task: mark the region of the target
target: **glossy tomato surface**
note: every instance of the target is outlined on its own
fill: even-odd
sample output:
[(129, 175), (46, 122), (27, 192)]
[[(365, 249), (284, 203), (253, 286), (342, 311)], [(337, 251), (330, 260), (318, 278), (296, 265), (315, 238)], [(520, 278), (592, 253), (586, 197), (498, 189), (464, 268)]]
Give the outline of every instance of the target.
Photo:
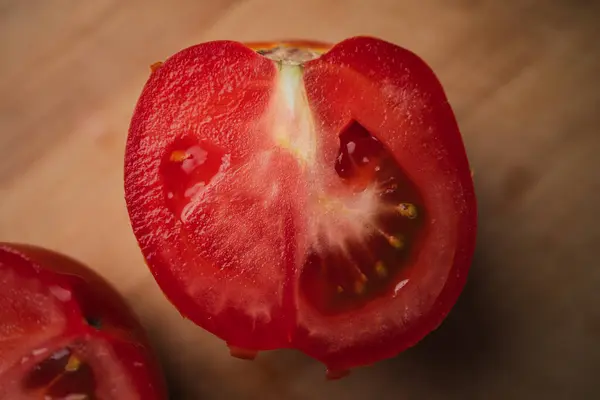
[(437, 327), (450, 310), (465, 284), (475, 244), (476, 204), (469, 164), (455, 117), (438, 79), (424, 61), (410, 51), (380, 39), (356, 36), (330, 47), (310, 42), (247, 45), (230, 41), (209, 42), (186, 48), (154, 68), (133, 114), (127, 144), (125, 162), (125, 191), (132, 226), (148, 265), (163, 291), (183, 315), (224, 340), (232, 349), (244, 349), (247, 357), (253, 351), (294, 347), (325, 363), (332, 374), (396, 355)]
[(65, 256), (42, 248), (19, 244), (0, 243), (0, 400), (81, 399), (91, 400), (136, 399), (162, 400), (167, 398), (165, 385), (160, 371), (141, 326), (125, 302), (107, 282), (82, 264)]

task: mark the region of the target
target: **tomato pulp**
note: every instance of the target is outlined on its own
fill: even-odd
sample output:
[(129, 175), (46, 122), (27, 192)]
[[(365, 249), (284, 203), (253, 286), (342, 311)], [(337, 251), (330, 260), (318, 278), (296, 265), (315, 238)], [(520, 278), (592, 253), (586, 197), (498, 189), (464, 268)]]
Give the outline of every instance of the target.
[(413, 345), (442, 322), (464, 286), (474, 249), (476, 226), (476, 203), (470, 169), (456, 120), (441, 85), (431, 69), (412, 52), (377, 38), (355, 37), (331, 46), (308, 42), (246, 45), (228, 40), (194, 45), (153, 66), (132, 118), (125, 156), (125, 195), (133, 230), (148, 264), (162, 290), (183, 315), (227, 342), (233, 353), (251, 358), (257, 350), (296, 348), (326, 364), (332, 377), (354, 367), (391, 357)]
[(79, 262), (42, 248), (23, 245), (0, 243), (0, 399), (14, 400), (63, 399), (83, 400), (124, 399), (162, 400), (167, 398), (165, 384), (141, 326), (124, 301), (106, 281)]

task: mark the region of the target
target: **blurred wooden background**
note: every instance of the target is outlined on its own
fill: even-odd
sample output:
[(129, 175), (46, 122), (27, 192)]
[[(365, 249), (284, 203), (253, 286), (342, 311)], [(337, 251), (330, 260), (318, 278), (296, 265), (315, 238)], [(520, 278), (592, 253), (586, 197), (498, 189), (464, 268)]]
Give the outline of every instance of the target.
[[(65, 252), (93, 266), (127, 295), (146, 325), (162, 358), (175, 399), (600, 399), (600, 225), (600, 3), (595, 1), (539, 0), (486, 1), (468, 0), (445, 1), (237, 0), (128, 1), (106, 0), (0, 0), (0, 240), (25, 241)], [(357, 34), (376, 35), (414, 50), (433, 66), (446, 88), (457, 115), (475, 172), (481, 219), (477, 257), (467, 289), (447, 321), (419, 345), (396, 358), (353, 373), (348, 379), (327, 384), (320, 365), (293, 351), (262, 354), (254, 364), (230, 358), (221, 342), (181, 319), (160, 293), (144, 265), (128, 225), (122, 190), (122, 159), (128, 120), (152, 62), (161, 60), (185, 46), (212, 39), (263, 40), (291, 37), (335, 41)]]

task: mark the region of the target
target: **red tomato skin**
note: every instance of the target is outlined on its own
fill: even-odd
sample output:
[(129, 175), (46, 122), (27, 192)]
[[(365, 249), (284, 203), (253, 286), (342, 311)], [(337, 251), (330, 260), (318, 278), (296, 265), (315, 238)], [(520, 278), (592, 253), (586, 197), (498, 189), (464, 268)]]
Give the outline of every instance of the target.
[[(202, 117), (202, 110), (183, 110), (174, 104), (170, 109), (169, 100), (193, 90), (188, 87), (194, 82), (177, 81), (187, 75), (180, 65), (193, 62), (208, 65), (212, 62), (200, 55), (212, 52), (231, 55), (237, 52), (234, 71), (238, 71), (252, 64), (263, 65), (257, 55), (244, 51), (242, 44), (228, 41), (210, 42), (185, 49), (170, 58), (151, 76), (144, 89), (131, 122), (125, 158), (125, 187), (127, 204), (132, 226), (148, 265), (165, 294), (184, 316), (234, 346), (258, 350), (281, 348), (296, 348), (321, 361), (332, 371), (341, 371), (392, 357), (415, 344), (440, 325), (455, 303), (466, 282), (475, 246), (477, 219), (477, 208), (471, 172), (457, 122), (441, 84), (429, 66), (412, 52), (376, 38), (358, 37), (345, 40), (329, 48), (326, 44), (307, 43), (306, 46), (328, 50), (324, 55), (304, 65), (304, 81), (309, 99), (316, 113), (330, 129), (331, 136), (321, 137), (325, 160), (332, 165), (338, 146), (336, 134), (350, 119), (357, 119), (369, 130), (377, 133), (394, 154), (406, 156), (415, 169), (413, 178), (428, 176), (445, 187), (454, 223), (448, 239), (455, 248), (453, 259), (447, 266), (443, 284), (430, 308), (421, 316), (411, 321), (408, 328), (357, 343), (340, 351), (332, 351), (327, 340), (316, 339), (294, 322), (299, 310), (296, 299), (289, 299), (295, 272), (288, 267), (288, 276), (282, 285), (286, 291), (282, 305), (267, 325), (252, 326), (239, 314), (225, 312), (214, 316), (201, 300), (192, 298), (184, 291), (181, 281), (172, 273), (194, 260), (199, 271), (205, 271), (213, 267), (194, 253), (193, 247), (179, 239), (182, 227), (164, 211), (160, 180), (156, 176), (159, 162), (168, 141), (177, 134), (180, 126), (194, 126), (195, 121)], [(402, 122), (406, 109), (387, 119), (382, 114), (389, 106), (380, 95), (383, 82), (393, 89), (409, 88), (416, 91), (423, 106)], [(263, 109), (254, 105), (239, 116), (242, 126)], [(353, 90), (356, 86), (339, 85), (340, 80), (332, 78), (336, 73), (348, 81), (355, 79), (362, 91)], [(212, 65), (214, 76), (220, 76), (227, 64)], [(239, 135), (238, 139), (256, 144), (263, 139)], [(287, 227), (288, 239), (293, 242), (295, 225), (291, 223)], [(430, 182), (425, 179), (414, 179), (425, 191)], [(248, 45), (254, 49), (273, 47), (255, 43)], [(266, 72), (265, 82), (268, 86), (272, 76)], [(399, 131), (398, 126), (407, 127), (408, 134)], [(237, 139), (233, 136), (222, 141), (232, 143)], [(181, 123), (187, 117), (188, 124)]]
[[(99, 339), (108, 344), (125, 374), (129, 378), (135, 392), (135, 399), (164, 400), (168, 398), (166, 385), (161, 369), (150, 345), (144, 329), (125, 300), (105, 279), (83, 264), (63, 254), (44, 248), (27, 244), (0, 242), (0, 268), (8, 268), (19, 276), (37, 280), (45, 290), (52, 285), (57, 285), (69, 291), (71, 300), (64, 303), (62, 311), (66, 320), (65, 330), (59, 336), (39, 345), (55, 351), (76, 340)], [(87, 324), (86, 318), (92, 317), (100, 323), (100, 329)], [(13, 366), (13, 372), (20, 370), (19, 366)], [(8, 380), (11, 371), (9, 367), (6, 375)], [(24, 364), (32, 368), (33, 363)], [(0, 387), (3, 379), (0, 374)], [(40, 362), (43, 358), (34, 361)]]

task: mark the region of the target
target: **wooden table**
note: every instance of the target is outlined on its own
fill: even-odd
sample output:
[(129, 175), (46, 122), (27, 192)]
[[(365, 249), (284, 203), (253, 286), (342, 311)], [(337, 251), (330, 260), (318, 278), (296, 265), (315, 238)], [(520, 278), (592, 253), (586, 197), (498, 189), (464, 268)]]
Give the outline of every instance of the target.
[[(281, 0), (145, 1), (1, 0), (0, 13), (0, 240), (31, 242), (67, 253), (93, 266), (125, 293), (149, 330), (162, 359), (176, 399), (600, 399), (600, 178), (600, 28), (600, 7), (593, 1), (530, 0), (498, 1), (298, 1), (291, 4)], [(372, 34), (395, 42), (416, 51), (433, 66), (444, 84), (459, 121), (474, 169), (481, 216), (476, 260), (467, 289), (446, 323), (418, 346), (396, 358), (358, 371), (343, 381), (325, 383), (321, 366), (294, 351), (264, 353), (253, 364), (229, 357), (223, 343), (185, 321), (165, 300), (144, 265), (129, 226), (123, 198), (122, 161), (128, 120), (151, 64), (188, 45), (212, 39), (254, 40), (299, 37), (335, 41), (357, 34)]]

